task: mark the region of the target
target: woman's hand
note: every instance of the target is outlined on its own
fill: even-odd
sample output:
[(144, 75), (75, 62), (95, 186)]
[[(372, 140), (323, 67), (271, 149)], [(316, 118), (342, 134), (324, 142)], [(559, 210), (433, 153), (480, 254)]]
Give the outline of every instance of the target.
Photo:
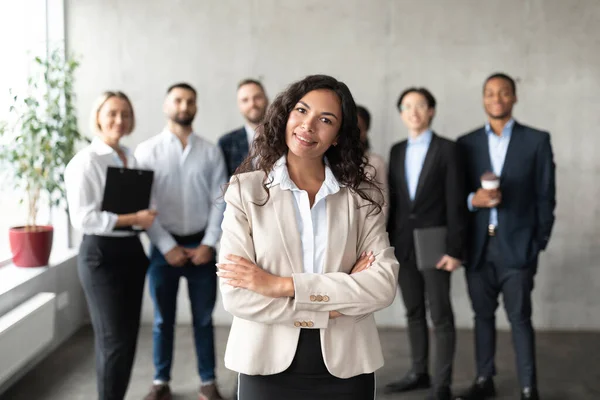
[(292, 278), (280, 277), (269, 273), (250, 261), (242, 257), (234, 255), (227, 255), (225, 258), (233, 263), (221, 264), (217, 264), (219, 270), (216, 274), (220, 277), (230, 286), (247, 289), (265, 296), (274, 298), (283, 297), (293, 297), (295, 293)]
[(146, 210), (142, 210), (135, 213), (135, 223), (132, 225), (138, 225), (145, 229), (149, 229), (152, 225), (157, 214), (157, 210), (147, 209)]
[(329, 314), (329, 319), (335, 319), (340, 317), (344, 315), (342, 314), (337, 311), (330, 311)]
[(372, 266), (372, 264), (375, 260), (375, 256), (374, 256), (372, 251), (368, 252), (370, 253), (363, 252), (356, 262), (351, 271), (350, 274), (354, 274), (362, 271), (367, 269)]
[[(372, 251), (368, 252), (370, 253), (363, 252), (356, 262), (352, 269), (350, 273), (352, 275), (367, 269), (371, 266), (375, 259)], [(344, 315), (336, 311), (329, 311), (329, 319), (335, 319)]]

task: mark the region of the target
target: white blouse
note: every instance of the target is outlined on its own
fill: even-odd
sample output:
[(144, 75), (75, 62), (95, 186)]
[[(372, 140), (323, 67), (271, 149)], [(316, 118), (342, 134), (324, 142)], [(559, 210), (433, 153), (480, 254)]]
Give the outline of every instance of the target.
[(315, 201), (311, 210), (307, 192), (298, 188), (290, 178), (286, 163), (286, 157), (284, 156), (276, 162), (271, 174), (272, 182), (270, 186), (279, 185), (282, 190), (290, 190), (294, 196), (297, 223), (302, 243), (303, 257), (303, 269), (305, 273), (322, 273), (323, 269), (328, 239), (327, 220), (326, 197), (336, 193), (340, 190), (340, 186), (333, 173), (327, 164), (325, 168), (325, 180), (315, 197)]
[[(115, 150), (98, 138), (95, 138), (89, 146), (78, 152), (68, 164), (64, 175), (66, 192), (71, 222), (74, 228), (87, 235), (116, 236), (134, 236), (135, 232), (125, 231), (113, 231), (118, 219), (117, 214), (101, 210), (101, 205), (103, 198), (108, 167), (124, 167), (123, 163)], [(126, 156), (128, 168), (136, 168), (136, 162), (131, 152), (126, 147), (120, 147)]]

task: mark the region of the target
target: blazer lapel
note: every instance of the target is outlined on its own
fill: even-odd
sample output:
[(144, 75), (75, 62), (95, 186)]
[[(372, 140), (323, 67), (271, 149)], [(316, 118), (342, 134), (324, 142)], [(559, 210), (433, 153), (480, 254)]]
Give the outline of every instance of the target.
[[(406, 198), (408, 203), (410, 203), (410, 198), (408, 190), (408, 186), (406, 178), (406, 173), (405, 162), (406, 156), (407, 142), (405, 141), (400, 148), (398, 153), (398, 157), (394, 164), (398, 171), (399, 182), (399, 186), (403, 196)], [(392, 167), (392, 165), (389, 166)]]
[(296, 218), (296, 212), (294, 208), (294, 199), (291, 191), (287, 190), (281, 190), (278, 185), (270, 189), (275, 216), (282, 238), (282, 242), (290, 264), (294, 273), (303, 273), (303, 264), (302, 245)]
[(240, 149), (240, 154), (247, 154), (249, 153), (249, 149), (248, 140), (246, 132), (245, 127), (242, 127), (238, 132), (238, 145)]
[(515, 121), (508, 146), (506, 155), (502, 170), (501, 176), (501, 180), (505, 178), (512, 168), (518, 159), (519, 148), (522, 148), (521, 144), (524, 137), (522, 133), (522, 126)]
[(348, 189), (342, 187), (337, 193), (327, 196), (326, 201), (327, 216), (328, 242), (326, 248), (325, 261), (323, 267), (323, 273), (334, 272), (339, 271), (345, 249), (347, 238), (349, 225), (348, 220), (350, 214), (349, 211), (348, 199), (349, 193)]
[(438, 149), (438, 145), (437, 138), (435, 134), (433, 134), (428, 150), (426, 154), (424, 162), (418, 181), (417, 188), (413, 205), (418, 201), (423, 189), (424, 184), (428, 176), (433, 169), (437, 155)]
[(491, 162), (489, 144), (487, 134), (484, 127), (479, 132), (476, 136), (477, 142), (477, 146), (480, 150), (477, 152), (478, 158), (476, 165), (481, 166), (482, 170), (478, 172), (480, 176), (486, 172), (493, 172), (493, 170)]

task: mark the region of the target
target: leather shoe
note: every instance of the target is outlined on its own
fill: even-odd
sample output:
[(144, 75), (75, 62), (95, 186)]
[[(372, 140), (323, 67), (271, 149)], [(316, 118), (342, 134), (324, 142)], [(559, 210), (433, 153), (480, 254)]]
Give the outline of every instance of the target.
[(423, 373), (417, 374), (413, 372), (410, 372), (398, 381), (393, 382), (385, 386), (385, 393), (396, 393), (429, 388), (431, 385), (430, 381), (430, 377), (427, 373)]
[(528, 387), (522, 390), (521, 399), (522, 400), (539, 400), (539, 395), (537, 389)]
[(496, 393), (495, 386), (492, 378), (487, 378), (479, 377), (468, 390), (454, 398), (456, 400), (483, 400), (495, 397)]
[(151, 387), (150, 391), (143, 400), (171, 400), (172, 396), (170, 388), (168, 384), (156, 384)]
[(426, 400), (452, 400), (452, 394), (449, 386), (442, 386), (433, 390), (426, 398)]

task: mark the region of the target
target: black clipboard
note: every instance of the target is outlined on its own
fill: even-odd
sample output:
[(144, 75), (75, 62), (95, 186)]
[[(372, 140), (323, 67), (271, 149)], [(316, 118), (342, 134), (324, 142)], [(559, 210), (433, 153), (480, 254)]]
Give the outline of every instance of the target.
[[(126, 214), (138, 212), (149, 208), (154, 174), (152, 170), (135, 169), (112, 167), (108, 167), (101, 210), (111, 212), (117, 214)], [(114, 230), (140, 230), (133, 227), (121, 227)]]
[(437, 264), (446, 253), (447, 243), (447, 229), (445, 226), (436, 227), (415, 229), (413, 235), (417, 265), (417, 269), (422, 270), (435, 269)]

